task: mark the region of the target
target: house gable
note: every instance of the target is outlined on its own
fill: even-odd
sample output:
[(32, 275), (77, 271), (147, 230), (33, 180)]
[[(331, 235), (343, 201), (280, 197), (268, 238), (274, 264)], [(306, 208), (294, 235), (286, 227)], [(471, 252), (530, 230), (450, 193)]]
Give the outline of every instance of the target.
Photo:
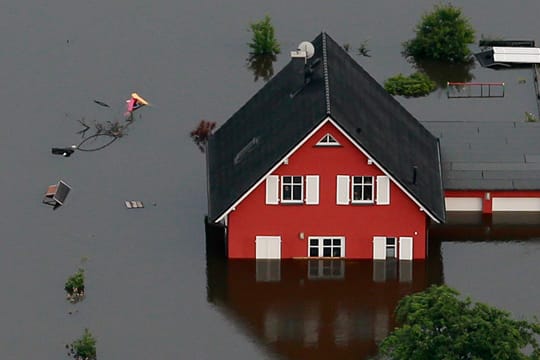
[[(317, 134), (321, 128), (327, 131), (324, 136), (330, 135), (335, 139), (342, 139), (337, 142), (343, 143), (355, 148), (362, 153), (365, 158), (364, 162), (377, 168), (377, 173), (388, 177), (393, 184), (409, 198), (434, 221), (438, 222), (437, 218), (418, 201), (413, 195), (409, 193), (404, 185), (399, 183), (385, 168), (374, 159), (372, 159), (364, 148), (358, 144), (340, 128), (338, 124), (328, 117), (316, 128), (301, 141), (273, 167), (247, 191), (226, 211), (215, 221), (218, 222), (222, 220), (242, 202), (247, 197), (258, 187), (262, 185), (263, 182), (268, 180), (270, 176), (284, 165), (288, 165), (290, 159), (302, 146), (315, 147), (319, 147), (319, 141), (316, 139), (321, 136)], [(268, 201), (268, 196), (269, 189), (267, 184), (266, 191), (268, 204), (279, 204), (279, 196), (275, 189), (279, 186), (277, 182), (273, 187), (272, 196), (272, 201)], [(348, 170), (344, 168), (343, 172), (346, 173)], [(326, 155), (322, 151), (318, 154)], [(317, 161), (315, 158), (311, 161)], [(275, 181), (273, 177), (271, 181)]]
[[(251, 258), (256, 251), (254, 239), (261, 236), (278, 237), (282, 240), (281, 256), (285, 258), (311, 256), (308, 245), (312, 239), (325, 238), (341, 239), (341, 256), (349, 258), (372, 258), (372, 237), (384, 235), (399, 237), (415, 236), (414, 258), (425, 258), (425, 227), (427, 214), (380, 169), (375, 162), (371, 161), (329, 118), (324, 124), (283, 161), (242, 199), (227, 215), (228, 233), (228, 253), (230, 258)], [(364, 177), (371, 180), (371, 197), (366, 201), (353, 201), (354, 188), (353, 181)], [(284, 201), (284, 189), (285, 181), (293, 177), (298, 178), (302, 197), (294, 201)], [(336, 199), (338, 178), (348, 178), (348, 202), (338, 203)], [(316, 145), (321, 136), (329, 132), (343, 145), (339, 147), (321, 147)], [(317, 179), (317, 200), (314, 204), (308, 200), (309, 179)], [(269, 204), (267, 186), (270, 179), (276, 179), (275, 187), (276, 201)], [(385, 188), (383, 183), (378, 183), (376, 179), (387, 179), (386, 200), (379, 197), (379, 187)]]

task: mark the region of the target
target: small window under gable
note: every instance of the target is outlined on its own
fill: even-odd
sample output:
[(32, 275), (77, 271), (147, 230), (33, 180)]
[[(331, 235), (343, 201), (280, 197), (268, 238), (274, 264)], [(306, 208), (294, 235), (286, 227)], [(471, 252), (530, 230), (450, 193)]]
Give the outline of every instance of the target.
[(316, 145), (317, 146), (341, 146), (339, 142), (329, 133), (328, 133), (322, 137)]

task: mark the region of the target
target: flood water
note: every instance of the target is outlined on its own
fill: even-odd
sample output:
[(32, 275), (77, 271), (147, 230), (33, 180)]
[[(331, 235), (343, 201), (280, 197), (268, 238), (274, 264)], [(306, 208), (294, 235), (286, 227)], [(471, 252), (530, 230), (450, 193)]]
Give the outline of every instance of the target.
[[(405, 267), (382, 268), (370, 262), (285, 262), (281, 263), (229, 262), (207, 253), (204, 224), (207, 203), (204, 156), (187, 135), (202, 118), (222, 124), (264, 84), (264, 77), (254, 75), (248, 64), (248, 24), (270, 14), (283, 51), (273, 64), (275, 73), (289, 61), (288, 55), (301, 41), (314, 39), (321, 30), (352, 49), (351, 54), (379, 83), (400, 72), (409, 73), (415, 68), (400, 56), (400, 43), (412, 37), (415, 23), (436, 1), (416, 1), (403, 7), (398, 1), (276, 1), (260, 3), (246, 0), (181, 2), (175, 1), (58, 1), (40, 4), (25, 0), (4, 3), (0, 12), (1, 67), (0, 184), (4, 199), (0, 219), (0, 271), (2, 323), (0, 327), (0, 359), (67, 358), (65, 345), (81, 335), (86, 327), (96, 336), (99, 359), (197, 359), (315, 358), (334, 353), (338, 358), (364, 358), (376, 354), (376, 344), (393, 327), (392, 309), (401, 297), (436, 283), (445, 283), (476, 299), (507, 309), (520, 318), (540, 314), (535, 274), (539, 271), (540, 221), (533, 213), (528, 224), (491, 236), (506, 220), (455, 219), (454, 238), (435, 239), (430, 260)], [(419, 119), (447, 116), (522, 117), (525, 110), (538, 114), (529, 70), (491, 72), (476, 65), (471, 69), (456, 69), (454, 82), (464, 78), (508, 83), (506, 102), (449, 101), (443, 88), (422, 99), (398, 99)], [(498, 0), (490, 3), (458, 1), (479, 35), (540, 41), (537, 17), (540, 7), (537, 0), (524, 0), (517, 4)], [(148, 99), (153, 105), (138, 111), (126, 135), (98, 152), (75, 152), (69, 159), (51, 154), (51, 147), (80, 143), (81, 120), (89, 125), (123, 120), (124, 102), (133, 90)], [(64, 281), (81, 266), (86, 272), (86, 299), (74, 305), (65, 301)], [(62, 179), (73, 187), (65, 205), (54, 211), (40, 202), (48, 186)], [(361, 57), (352, 52), (366, 40), (372, 57)], [(126, 209), (125, 200), (143, 201), (144, 209)], [(94, 99), (111, 105), (111, 109), (97, 105)]]

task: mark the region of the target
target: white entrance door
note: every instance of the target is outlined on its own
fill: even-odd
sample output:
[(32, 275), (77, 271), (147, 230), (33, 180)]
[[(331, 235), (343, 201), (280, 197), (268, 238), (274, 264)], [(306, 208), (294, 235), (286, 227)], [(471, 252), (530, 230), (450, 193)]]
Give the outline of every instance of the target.
[(256, 259), (281, 259), (281, 236), (256, 236)]

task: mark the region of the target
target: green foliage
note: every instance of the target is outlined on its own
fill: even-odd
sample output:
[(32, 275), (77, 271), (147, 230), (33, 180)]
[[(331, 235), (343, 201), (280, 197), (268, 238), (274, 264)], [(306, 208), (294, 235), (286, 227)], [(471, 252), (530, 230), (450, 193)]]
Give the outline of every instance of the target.
[(433, 11), (423, 15), (421, 21), (417, 24), (415, 29), (416, 37), (403, 43), (405, 56), (410, 56), (417, 60), (426, 59), (455, 63), (466, 62), (471, 53), (467, 45), (474, 42), (475, 33), (468, 19), (463, 16), (461, 10), (449, 4), (447, 5), (436, 5)]
[(96, 354), (96, 339), (92, 335), (86, 327), (82, 336), (82, 337), (72, 342), (70, 346), (70, 354), (76, 359), (82, 359), (95, 360), (97, 355)]
[(533, 113), (529, 112), (525, 112), (525, 116), (526, 122), (537, 122), (538, 120), (538, 119)]
[(399, 74), (386, 80), (384, 87), (389, 94), (396, 95), (400, 95), (408, 97), (415, 97), (424, 96), (435, 90), (437, 86), (428, 76), (420, 72), (416, 72), (409, 76), (406, 76)]
[[(472, 303), (470, 299), (461, 300), (457, 291), (443, 285), (430, 287), (425, 291), (405, 297), (399, 303), (396, 309), (396, 319), (401, 326), (395, 329), (382, 343), (380, 348), (383, 355), (395, 360), (436, 359), (540, 359), (540, 348), (536, 338), (540, 333), (540, 326), (538, 322), (519, 321), (511, 319), (509, 313), (481, 303)], [(526, 347), (533, 352), (527, 356), (522, 351)]]
[(271, 19), (267, 14), (264, 19), (258, 22), (250, 24), (250, 29), (252, 33), (252, 41), (248, 44), (251, 50), (251, 55), (275, 55), (280, 53), (280, 46), (278, 42), (275, 37), (273, 25), (271, 23)]
[(79, 268), (77, 272), (68, 278), (65, 284), (64, 288), (67, 293), (67, 299), (71, 302), (76, 302), (80, 300), (84, 297), (85, 284), (84, 283), (85, 278), (84, 277), (84, 269)]

